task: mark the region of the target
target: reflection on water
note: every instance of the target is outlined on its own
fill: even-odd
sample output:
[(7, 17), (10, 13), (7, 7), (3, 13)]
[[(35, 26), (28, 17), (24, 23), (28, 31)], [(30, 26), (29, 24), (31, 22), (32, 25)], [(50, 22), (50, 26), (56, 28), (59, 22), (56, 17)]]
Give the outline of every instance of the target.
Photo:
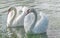
[(25, 33), (24, 28), (9, 28), (7, 29), (9, 33), (13, 33), (9, 36), (12, 36), (9, 38), (24, 38)]
[(48, 38), (48, 36), (46, 32), (45, 33), (35, 34), (26, 34), (24, 30), (24, 28), (13, 28), (11, 29), (12, 28), (9, 29), (10, 33), (14, 33), (10, 35), (12, 36), (8, 38)]
[(46, 33), (43, 33), (39, 34), (25, 34), (25, 38), (48, 38), (47, 34)]

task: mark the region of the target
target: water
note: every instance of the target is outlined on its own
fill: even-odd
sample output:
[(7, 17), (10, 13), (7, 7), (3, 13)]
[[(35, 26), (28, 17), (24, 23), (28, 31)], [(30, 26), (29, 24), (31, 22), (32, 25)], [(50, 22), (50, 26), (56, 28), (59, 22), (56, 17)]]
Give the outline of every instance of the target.
[[(60, 38), (60, 0), (56, 1), (58, 0), (0, 0), (0, 32), (3, 28), (4, 31), (6, 29), (6, 25), (7, 15), (7, 11), (10, 6), (26, 6), (35, 8), (37, 10), (37, 14), (38, 13), (41, 11), (45, 13), (49, 16), (49, 23), (47, 32), (48, 38)], [(39, 18), (39, 17), (38, 16), (38, 18)]]

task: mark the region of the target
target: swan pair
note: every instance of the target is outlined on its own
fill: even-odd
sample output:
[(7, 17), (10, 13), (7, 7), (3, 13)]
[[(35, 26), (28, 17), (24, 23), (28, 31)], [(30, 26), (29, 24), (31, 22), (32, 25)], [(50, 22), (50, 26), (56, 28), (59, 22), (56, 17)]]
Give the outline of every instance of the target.
[(38, 22), (37, 19), (37, 14), (36, 10), (32, 8), (30, 9), (27, 7), (23, 7), (22, 10), (22, 14), (16, 17), (17, 13), (16, 8), (14, 7), (12, 7), (8, 10), (9, 12), (7, 20), (7, 27), (8, 27), (21, 26), (20, 24), (23, 24), (24, 21), (24, 28), (26, 33), (30, 33), (37, 34), (41, 33), (46, 32), (48, 24), (48, 19), (47, 15), (43, 14), (45, 13), (40, 13), (41, 18)]

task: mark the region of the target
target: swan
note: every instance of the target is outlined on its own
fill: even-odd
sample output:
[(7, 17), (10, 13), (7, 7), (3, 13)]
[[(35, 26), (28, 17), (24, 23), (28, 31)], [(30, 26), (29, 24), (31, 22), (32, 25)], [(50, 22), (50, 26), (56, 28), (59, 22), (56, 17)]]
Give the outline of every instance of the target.
[(29, 14), (25, 16), (24, 21), (24, 28), (26, 33), (32, 33), (32, 29), (33, 29), (37, 21), (37, 14), (35, 9), (33, 8), (31, 8), (30, 10), (31, 14), (30, 12)]
[(37, 20), (37, 15), (36, 11), (32, 11), (35, 12), (35, 18), (34, 15), (31, 13), (25, 16), (24, 21), (24, 28), (26, 33), (34, 34), (38, 34), (46, 32), (48, 24), (48, 16), (45, 14), (41, 12), (39, 13), (41, 14), (39, 14), (41, 18), (40, 18), (38, 22)]
[[(11, 7), (8, 9), (8, 17), (7, 17), (7, 27), (12, 26), (10, 25), (11, 20), (13, 22), (13, 20), (15, 20), (19, 15), (22, 8), (22, 6), (19, 6), (19, 7)], [(13, 19), (13, 15), (14, 15), (14, 19)], [(14, 14), (15, 14), (15, 15)], [(13, 20), (12, 20), (13, 19)]]
[[(23, 24), (24, 17), (27, 15), (27, 12), (26, 12), (28, 10), (27, 7), (24, 6), (21, 10), (22, 10), (22, 13), (20, 15), (18, 15), (19, 14), (18, 11), (19, 9), (16, 9), (15, 7), (11, 7), (11, 8), (9, 8), (9, 10), (8, 10), (8, 17), (7, 17), (7, 27), (15, 27), (15, 26), (19, 26)], [(18, 13), (18, 14), (17, 14)], [(18, 24), (18, 25), (17, 24)]]
[[(22, 13), (20, 15), (17, 15), (17, 9), (14, 7), (9, 8), (9, 10), (8, 10), (8, 17), (7, 17), (7, 27), (8, 27), (8, 32), (16, 33), (18, 37), (21, 38), (21, 33), (18, 33), (14, 27), (17, 27), (18, 26), (20, 28), (22, 25), (21, 24), (24, 22), (24, 17), (28, 14), (29, 14), (29, 11), (28, 11), (29, 9), (27, 7), (24, 6), (21, 10), (22, 10)], [(16, 15), (17, 15), (17, 16)]]

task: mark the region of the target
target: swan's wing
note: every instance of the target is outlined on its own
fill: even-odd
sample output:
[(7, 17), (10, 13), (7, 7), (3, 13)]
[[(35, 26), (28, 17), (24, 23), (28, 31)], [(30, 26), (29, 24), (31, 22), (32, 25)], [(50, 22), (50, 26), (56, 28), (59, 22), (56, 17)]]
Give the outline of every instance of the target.
[(23, 26), (24, 21), (24, 17), (26, 17), (22, 14), (17, 17), (16, 18), (13, 22), (13, 24), (11, 25), (16, 26)]
[[(18, 6), (20, 7), (16, 7), (17, 11), (17, 15), (13, 23), (13, 25), (15, 25), (19, 26), (24, 25), (23, 22), (24, 22), (24, 18), (27, 12), (28, 8), (26, 7)], [(22, 13), (21, 14), (21, 12), (22, 12)], [(26, 12), (26, 13), (25, 14), (25, 12)]]
[(41, 19), (38, 21), (37, 22), (33, 30), (35, 33), (41, 33), (46, 32), (48, 25), (48, 17), (46, 15), (45, 17)]
[(24, 7), (21, 6), (17, 6), (19, 7), (15, 7), (17, 11), (17, 13), (12, 25), (15, 26), (19, 26), (23, 25), (23, 21), (24, 19), (22, 13), (22, 8)]
[(26, 15), (24, 19), (24, 26), (25, 32), (31, 31), (30, 30), (30, 28), (34, 21), (35, 16), (33, 15), (35, 14), (31, 13), (27, 15)]

